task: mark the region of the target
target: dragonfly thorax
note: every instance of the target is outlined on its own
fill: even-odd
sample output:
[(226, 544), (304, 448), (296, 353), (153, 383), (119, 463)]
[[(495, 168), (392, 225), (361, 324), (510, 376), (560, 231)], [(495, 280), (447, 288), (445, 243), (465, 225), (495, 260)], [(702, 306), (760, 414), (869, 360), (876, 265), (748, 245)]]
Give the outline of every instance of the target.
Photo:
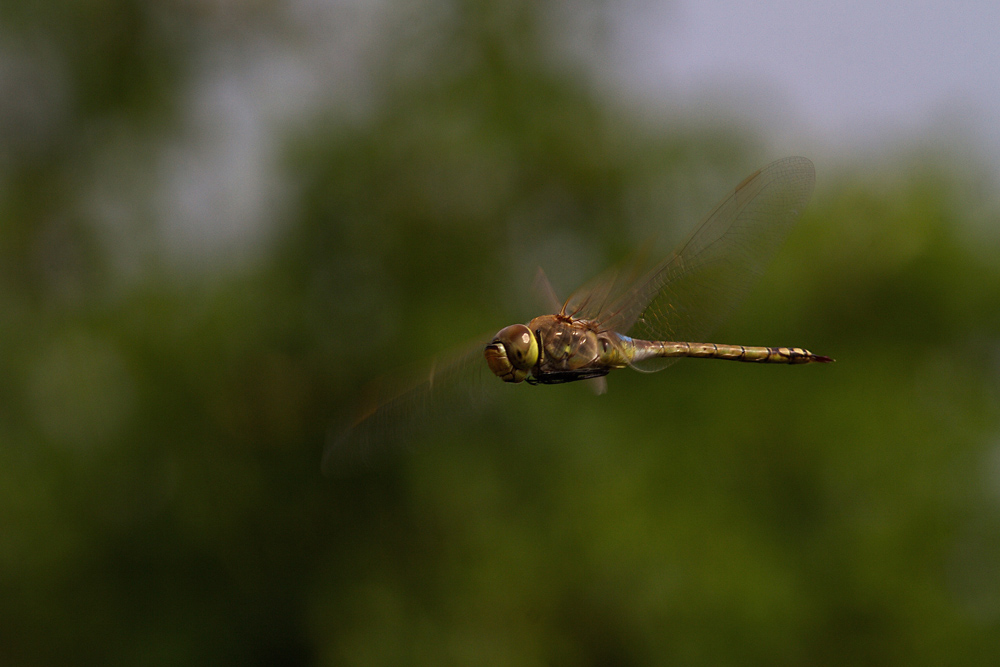
[(560, 315), (547, 315), (538, 317), (531, 321), (528, 326), (536, 335), (540, 342), (541, 352), (538, 364), (537, 375), (543, 375), (548, 372), (558, 372), (575, 371), (592, 365), (599, 359), (601, 347), (597, 331), (587, 321), (574, 319)]

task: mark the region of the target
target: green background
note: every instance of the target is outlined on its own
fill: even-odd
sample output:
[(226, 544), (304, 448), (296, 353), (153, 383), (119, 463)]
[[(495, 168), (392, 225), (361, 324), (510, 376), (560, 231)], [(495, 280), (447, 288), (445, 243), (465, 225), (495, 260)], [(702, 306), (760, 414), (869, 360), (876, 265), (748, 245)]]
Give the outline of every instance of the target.
[[(541, 264), (561, 295), (651, 239), (665, 253), (728, 188), (777, 156), (758, 135), (709, 118), (656, 117), (607, 100), (579, 69), (551, 57), (540, 2), (411, 4), (368, 60), (362, 111), (329, 102), (275, 131), (284, 190), (270, 233), (209, 252), (175, 246), (158, 223), (159, 163), (180, 131), (201, 54), (213, 46), (234, 61), (260, 46), (249, 36), (289, 39), (279, 12), (265, 3), (244, 6), (107, 0), (2, 7), (16, 87), (0, 126), (0, 664), (303, 665), (816, 665), (820, 664), (995, 665), (1000, 661), (1000, 277), (998, 212), (986, 163), (963, 148), (939, 143), (817, 166), (817, 190), (804, 216), (751, 298), (714, 338), (719, 342), (800, 346), (837, 358), (835, 365), (784, 368), (685, 360), (659, 374), (614, 373), (605, 397), (578, 386), (506, 388), (487, 406), (430, 423), (383, 463), (342, 479), (320, 476), (322, 448), (369, 381), (536, 314), (530, 282)], [(208, 230), (214, 219), (195, 205), (193, 218)]]

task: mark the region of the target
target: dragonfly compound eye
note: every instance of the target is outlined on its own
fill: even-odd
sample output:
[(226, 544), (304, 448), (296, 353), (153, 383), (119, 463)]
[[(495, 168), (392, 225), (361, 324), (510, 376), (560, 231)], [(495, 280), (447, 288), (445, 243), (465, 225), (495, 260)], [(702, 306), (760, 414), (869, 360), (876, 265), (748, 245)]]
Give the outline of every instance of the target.
[(520, 324), (509, 326), (501, 330), (486, 348), (485, 354), (488, 365), (493, 372), (507, 382), (521, 382), (526, 378), (531, 368), (538, 362), (538, 347), (537, 342), (526, 325)]

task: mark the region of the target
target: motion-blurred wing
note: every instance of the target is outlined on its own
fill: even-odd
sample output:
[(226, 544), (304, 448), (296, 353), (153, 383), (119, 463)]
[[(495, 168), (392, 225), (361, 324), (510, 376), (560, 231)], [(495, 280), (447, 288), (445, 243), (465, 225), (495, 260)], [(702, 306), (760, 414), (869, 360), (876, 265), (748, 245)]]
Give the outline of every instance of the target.
[(389, 450), (406, 446), (425, 423), (466, 409), (489, 398), (502, 383), (490, 372), (484, 358), (484, 350), (491, 336), (484, 336), (481, 340), (469, 345), (459, 352), (433, 361), (429, 367), (411, 376), (409, 381), (377, 382), (367, 389), (350, 427), (331, 435), (325, 449), (322, 465), (324, 474), (344, 474), (362, 468), (376, 461)]
[[(790, 157), (772, 163), (751, 175), (715, 207), (673, 254), (661, 262), (616, 298), (604, 305), (594, 318), (601, 328), (648, 340), (701, 341), (715, 329), (746, 296), (759, 278), (803, 210), (814, 188), (815, 174), (813, 164), (803, 157)], [(639, 364), (640, 370), (659, 370), (672, 363), (673, 359), (656, 359)]]

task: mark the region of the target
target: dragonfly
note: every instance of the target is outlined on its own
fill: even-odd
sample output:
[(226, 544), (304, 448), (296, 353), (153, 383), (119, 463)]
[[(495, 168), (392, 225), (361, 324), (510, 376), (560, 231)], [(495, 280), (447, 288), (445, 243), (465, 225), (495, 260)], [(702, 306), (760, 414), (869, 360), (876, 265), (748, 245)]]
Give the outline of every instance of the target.
[(645, 271), (609, 270), (574, 292), (555, 313), (538, 316), (526, 323), (510, 325), (463, 353), (435, 364), (415, 382), (369, 401), (351, 426), (328, 443), (323, 466), (329, 471), (345, 458), (363, 458), (375, 449), (407, 437), (420, 415), (437, 410), (446, 412), (487, 382), (544, 385), (590, 380), (601, 393), (606, 377), (612, 370), (628, 368), (646, 372), (660, 371), (681, 358), (707, 358), (756, 363), (796, 365), (834, 361), (799, 347), (766, 347), (702, 342), (748, 294), (805, 208), (815, 186), (814, 165), (804, 157), (788, 157), (767, 165), (747, 177), (715, 206), (673, 253)]

